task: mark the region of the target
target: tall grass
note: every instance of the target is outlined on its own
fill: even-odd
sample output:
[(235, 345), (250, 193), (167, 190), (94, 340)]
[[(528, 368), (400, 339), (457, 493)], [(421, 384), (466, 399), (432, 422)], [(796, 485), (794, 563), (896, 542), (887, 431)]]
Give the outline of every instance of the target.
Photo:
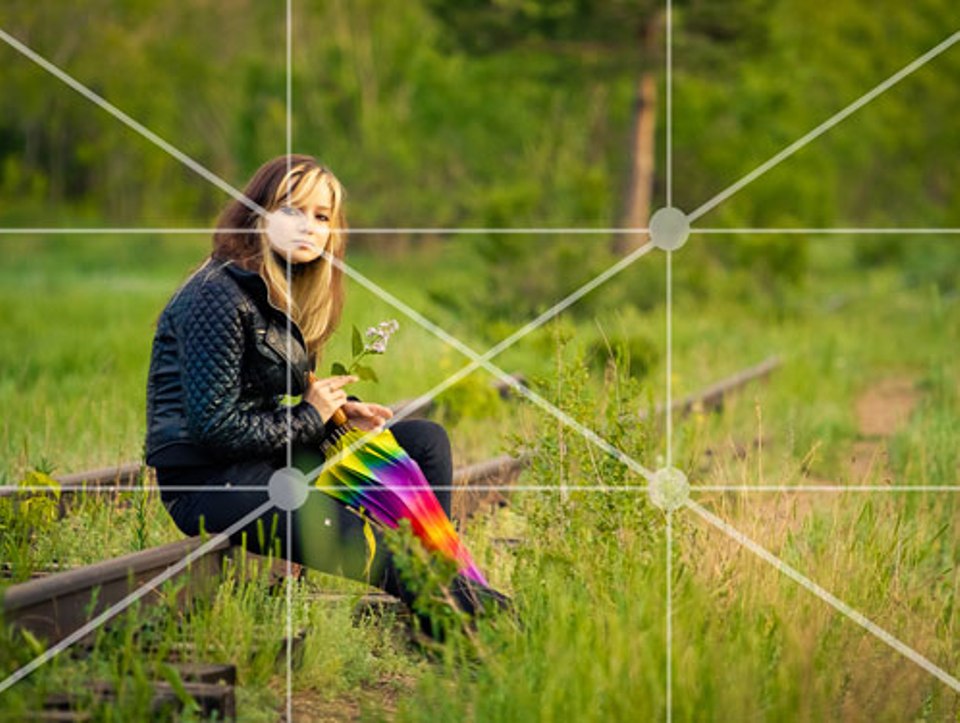
[[(346, 605), (330, 607), (310, 600), (317, 578), (295, 590), (295, 620), (311, 630), (294, 686), (299, 696), (404, 720), (627, 720), (664, 718), (666, 711), (666, 545), (663, 515), (640, 493), (615, 489), (643, 481), (534, 406), (490, 401), (477, 374), (442, 406), (460, 461), (479, 459), (509, 447), (532, 451), (535, 461), (521, 481), (554, 488), (544, 493), (516, 493), (509, 511), (471, 520), (464, 529), (477, 559), (494, 584), (515, 597), (519, 619), (480, 623), (476, 658), (423, 658), (400, 643), (392, 620), (353, 625)], [(707, 304), (675, 288), (672, 392), (674, 399), (775, 352), (785, 361), (769, 380), (726, 399), (722, 414), (676, 418), (674, 458), (695, 484), (957, 484), (960, 434), (956, 347), (960, 334), (957, 306), (922, 286), (906, 287), (890, 270), (854, 271), (836, 261), (848, 251), (814, 242), (811, 277), (767, 308), (748, 292), (716, 291)], [(672, 709), (675, 720), (956, 720), (960, 701), (956, 693), (699, 518), (679, 510), (672, 524)], [(11, 245), (0, 277), (2, 404), (7, 413), (2, 439), (4, 473), (11, 479), (47, 461), (66, 471), (138, 457), (142, 438), (142, 401), (152, 321), (187, 269), (203, 257), (207, 242), (168, 238), (142, 258), (117, 239)], [(947, 671), (960, 665), (960, 540), (955, 493), (694, 493), (694, 499)], [(639, 379), (612, 365), (601, 370), (584, 358), (601, 330), (638, 328), (652, 340), (664, 339), (663, 307), (642, 311), (603, 306), (589, 323), (561, 319), (520, 342), (498, 362), (509, 371), (525, 370), (537, 392), (651, 469), (664, 464), (663, 419), (640, 424), (625, 417), (663, 398), (666, 384), (663, 353)], [(253, 716), (274, 716), (284, 697), (282, 676), (258, 646), (279, 646), (285, 606), (261, 588), (228, 581), (215, 602), (189, 618), (159, 616), (156, 645), (193, 640), (244, 666), (243, 703)], [(75, 516), (47, 528), (28, 563), (89, 561), (102, 551), (125, 551), (176, 535), (155, 500), (144, 509), (83, 503)], [(466, 362), (374, 296), (352, 286), (344, 328), (398, 317), (403, 327), (387, 357), (376, 360), (383, 383), (356, 389), (363, 398), (392, 400), (419, 394)], [(914, 415), (888, 440), (873, 440), (890, 453), (865, 479), (853, 476), (848, 457), (861, 438), (854, 409), (857, 396), (888, 375), (916, 382)], [(460, 273), (457, 255), (428, 250), (405, 259), (357, 256), (353, 261), (364, 273), (473, 342), (468, 320), (445, 317), (430, 305), (418, 260), (438, 273)], [(78, 675), (74, 660), (37, 672), (23, 699)], [(139, 679), (127, 648), (119, 643), (98, 659), (119, 675)], [(348, 338), (335, 339), (324, 363), (347, 357)], [(4, 648), (6, 668), (27, 658), (23, 645)], [(608, 492), (577, 491), (590, 483), (608, 485)], [(27, 334), (42, 328), (42, 343)]]

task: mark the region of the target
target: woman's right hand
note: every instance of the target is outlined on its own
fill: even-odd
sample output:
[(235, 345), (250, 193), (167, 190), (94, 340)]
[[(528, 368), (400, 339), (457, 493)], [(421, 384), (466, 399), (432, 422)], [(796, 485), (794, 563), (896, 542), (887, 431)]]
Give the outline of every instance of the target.
[(332, 417), (335, 411), (344, 405), (347, 401), (347, 395), (342, 388), (346, 385), (358, 381), (359, 377), (352, 375), (341, 375), (325, 378), (319, 378), (312, 377), (303, 398), (307, 402), (311, 404), (318, 410), (324, 423)]

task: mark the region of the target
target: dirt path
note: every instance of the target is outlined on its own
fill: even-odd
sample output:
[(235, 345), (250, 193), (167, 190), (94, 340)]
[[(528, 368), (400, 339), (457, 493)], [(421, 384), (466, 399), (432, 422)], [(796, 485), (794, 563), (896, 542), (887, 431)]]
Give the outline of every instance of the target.
[[(859, 434), (849, 451), (847, 468), (839, 480), (808, 477), (799, 484), (822, 485), (848, 484), (852, 485), (879, 484), (892, 481), (888, 457), (888, 443), (890, 438), (904, 427), (917, 404), (920, 396), (913, 378), (901, 375), (884, 378), (867, 388), (853, 403)], [(804, 493), (800, 494), (756, 493), (718, 500), (709, 507), (722, 517), (729, 520), (747, 536), (776, 553), (791, 533), (796, 533), (816, 510), (834, 503), (837, 497), (831, 494)], [(735, 542), (730, 550), (724, 550), (722, 556), (734, 554)]]
[[(869, 494), (801, 493), (753, 493), (719, 497), (707, 507), (775, 555), (795, 560), (798, 570), (842, 598), (850, 597), (848, 602), (878, 624), (910, 643), (923, 641), (920, 649), (931, 647), (941, 634), (937, 621), (911, 620), (910, 596), (926, 589), (925, 584), (904, 576), (903, 586), (913, 586), (910, 593), (898, 593), (900, 582), (879, 605), (876, 599), (863, 606), (857, 590), (845, 581), (853, 579), (862, 562), (855, 544), (859, 533), (850, 532), (851, 514)], [(805, 478), (797, 484), (872, 485), (898, 482), (890, 470), (887, 447), (894, 436), (904, 430), (922, 397), (913, 378), (901, 375), (887, 377), (869, 386), (854, 402), (858, 436), (846, 446), (848, 454), (836, 479)], [(927, 685), (926, 673), (866, 633), (845, 638), (850, 646), (836, 651), (838, 669), (847, 670), (843, 696), (838, 700), (837, 717), (846, 720), (871, 720), (871, 703), (893, 695), (920, 707), (919, 691)], [(773, 569), (744, 550), (737, 542), (703, 524), (706, 533), (697, 542), (699, 548), (687, 554), (688, 563), (711, 585), (718, 604), (725, 605), (729, 599), (732, 610), (771, 604), (780, 589)], [(787, 638), (797, 650), (806, 645), (812, 650), (819, 640), (836, 633), (834, 610), (810, 600), (810, 612), (793, 606), (797, 621), (791, 621)], [(810, 550), (809, 556), (803, 549), (806, 544), (816, 545), (817, 538), (827, 538), (833, 549)], [(810, 524), (814, 515), (824, 515), (824, 526)]]
[(885, 379), (870, 388), (858, 398), (855, 408), (860, 435), (866, 437), (889, 437), (898, 431), (908, 420), (919, 399), (915, 381), (909, 377), (898, 376)]
[[(887, 441), (907, 423), (919, 399), (915, 382), (909, 377), (898, 376), (885, 379), (870, 388), (858, 398), (855, 408), (860, 438), (853, 445), (849, 465), (849, 483), (854, 484), (866, 484), (870, 482), (890, 481), (890, 474)], [(877, 474), (882, 475), (881, 479), (870, 479)]]

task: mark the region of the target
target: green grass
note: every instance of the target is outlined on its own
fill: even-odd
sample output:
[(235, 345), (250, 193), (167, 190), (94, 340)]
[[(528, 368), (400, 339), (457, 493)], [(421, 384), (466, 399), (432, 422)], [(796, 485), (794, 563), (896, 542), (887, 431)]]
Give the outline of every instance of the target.
[[(523, 625), (482, 624), (475, 649), (465, 661), (453, 644), (446, 655), (428, 658), (405, 647), (391, 621), (350, 625), (349, 607), (312, 604), (313, 589), (359, 589), (313, 574), (294, 591), (297, 621), (309, 627), (306, 661), (293, 681), (298, 699), (400, 720), (626, 720), (663, 718), (666, 710), (665, 550), (663, 517), (642, 494), (576, 492), (577, 484), (640, 484), (624, 467), (530, 404), (492, 401), (481, 371), (444, 399), (441, 416), (450, 429), (458, 462), (478, 460), (507, 449), (528, 448), (536, 459), (521, 481), (574, 488), (570, 493), (516, 494), (510, 509), (466, 522), (463, 533), (493, 582), (514, 595)], [(849, 247), (834, 241), (813, 243), (809, 278), (773, 298), (735, 275), (719, 279), (707, 299), (679, 286), (674, 290), (672, 391), (674, 399), (777, 352), (784, 363), (769, 379), (727, 399), (722, 413), (675, 419), (674, 458), (696, 484), (801, 484), (813, 482), (925, 485), (958, 484), (960, 312), (955, 303), (920, 284), (906, 286), (892, 269), (851, 269)], [(139, 252), (130, 238), (4, 241), (7, 261), (0, 273), (0, 399), (6, 412), (2, 436), (4, 475), (17, 480), (30, 468), (48, 463), (65, 472), (139, 457), (143, 430), (143, 392), (153, 320), (172, 290), (205, 252), (206, 242), (165, 238)], [(673, 712), (675, 720), (957, 720), (959, 695), (691, 513), (679, 512), (673, 522)], [(950, 673), (960, 665), (960, 543), (956, 494), (752, 493), (695, 493), (696, 500)], [(652, 469), (664, 463), (663, 423), (621, 423), (620, 416), (663, 398), (665, 385), (664, 308), (636, 311), (602, 301), (623, 298), (611, 287), (598, 291), (593, 318), (561, 319), (521, 341), (497, 361), (508, 371), (523, 370), (539, 393)], [(275, 718), (284, 698), (282, 670), (257, 652), (281, 640), (281, 626), (263, 624), (283, 613), (283, 600), (271, 597), (262, 584), (225, 584), (215, 603), (189, 617), (160, 615), (153, 647), (191, 640), (242, 666), (241, 706), (249, 717)], [(56, 559), (75, 565), (177, 537), (164, 512), (152, 497), (141, 507), (87, 500), (67, 519), (42, 524), (15, 546), (23, 571)], [(343, 330), (398, 317), (402, 328), (386, 358), (374, 360), (383, 382), (356, 389), (363, 398), (391, 401), (421, 393), (467, 361), (367, 292), (352, 285)], [(465, 250), (435, 245), (403, 255), (355, 255), (350, 260), (366, 274), (482, 351), (485, 336), (430, 302), (421, 270), (469, 281)], [(858, 396), (889, 376), (914, 381), (917, 399), (910, 419), (882, 444), (889, 450), (889, 466), (855, 478), (848, 458), (863, 439), (855, 412)], [(154, 655), (120, 629), (86, 662), (62, 658), (13, 689), (18, 706), (95, 666), (106, 666), (118, 679), (142, 676), (131, 660)], [(647, 376), (631, 380), (579, 360), (601, 334), (641, 332), (661, 349)], [(334, 341), (324, 363), (348, 357), (345, 333)], [(30, 657), (22, 645), (3, 668)], [(504, 545), (498, 538), (520, 538), (519, 546)]]
[[(208, 251), (208, 241), (194, 238), (92, 237), (62, 237), (47, 239), (0, 239), (5, 262), (0, 273), (0, 405), (5, 411), (0, 437), (0, 475), (18, 479), (29, 469), (49, 463), (62, 473), (138, 459), (142, 452), (145, 418), (145, 386), (154, 324), (168, 298)], [(351, 325), (364, 329), (386, 318), (399, 318), (402, 326), (385, 358), (372, 360), (382, 383), (359, 383), (350, 389), (364, 399), (389, 402), (412, 397), (444, 379), (468, 360), (364, 289), (351, 283), (346, 311), (340, 331), (327, 350), (319, 371), (325, 374), (334, 360), (348, 361)], [(423, 308), (426, 296), (413, 268), (402, 269), (400, 261), (356, 254), (348, 262), (415, 308)], [(441, 264), (456, 265), (456, 259), (440, 259)]]

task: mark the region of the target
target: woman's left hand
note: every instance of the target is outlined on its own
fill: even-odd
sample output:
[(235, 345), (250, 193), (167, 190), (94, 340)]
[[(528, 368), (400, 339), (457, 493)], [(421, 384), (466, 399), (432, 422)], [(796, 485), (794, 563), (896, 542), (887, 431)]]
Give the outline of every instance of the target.
[(342, 409), (353, 426), (364, 431), (370, 431), (377, 430), (389, 419), (393, 416), (393, 412), (387, 407), (378, 404), (349, 401), (343, 405)]

